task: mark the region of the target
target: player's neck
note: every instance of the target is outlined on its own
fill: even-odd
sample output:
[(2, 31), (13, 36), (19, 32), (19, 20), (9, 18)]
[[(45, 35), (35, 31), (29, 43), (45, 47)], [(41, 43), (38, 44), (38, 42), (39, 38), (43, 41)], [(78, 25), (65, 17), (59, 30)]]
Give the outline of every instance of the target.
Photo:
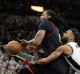
[(74, 40), (72, 39), (68, 39), (68, 42), (74, 42)]

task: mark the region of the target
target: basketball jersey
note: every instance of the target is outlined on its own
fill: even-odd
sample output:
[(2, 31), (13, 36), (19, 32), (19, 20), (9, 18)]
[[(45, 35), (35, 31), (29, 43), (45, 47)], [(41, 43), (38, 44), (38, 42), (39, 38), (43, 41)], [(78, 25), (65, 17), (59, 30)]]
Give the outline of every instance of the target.
[(65, 57), (66, 60), (71, 67), (79, 74), (80, 74), (80, 48), (77, 43), (73, 42), (68, 42), (70, 43), (66, 43), (72, 48), (72, 55), (71, 53), (70, 57)]

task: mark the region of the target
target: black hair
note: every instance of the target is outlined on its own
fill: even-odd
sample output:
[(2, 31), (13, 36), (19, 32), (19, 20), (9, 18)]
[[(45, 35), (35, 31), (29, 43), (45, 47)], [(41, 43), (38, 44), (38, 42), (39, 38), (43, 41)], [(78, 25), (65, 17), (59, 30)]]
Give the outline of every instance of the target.
[(79, 43), (80, 35), (79, 31), (75, 28), (73, 28), (69, 29), (72, 31), (75, 37), (75, 42)]
[(55, 21), (57, 18), (56, 13), (52, 10), (48, 10), (46, 11), (49, 16), (51, 16), (48, 20), (55, 22)]
[(46, 10), (47, 14), (52, 17), (47, 20), (49, 20), (53, 22), (54, 24), (55, 22), (55, 26), (56, 25), (64, 24), (64, 21), (61, 15), (59, 14), (61, 13), (56, 13), (55, 11), (51, 10)]

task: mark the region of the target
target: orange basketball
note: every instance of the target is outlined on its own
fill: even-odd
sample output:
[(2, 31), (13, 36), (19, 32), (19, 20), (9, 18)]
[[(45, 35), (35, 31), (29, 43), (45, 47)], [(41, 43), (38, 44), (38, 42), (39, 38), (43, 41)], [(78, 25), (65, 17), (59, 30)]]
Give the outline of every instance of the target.
[(22, 48), (22, 45), (17, 41), (10, 41), (6, 46), (6, 52), (10, 55), (18, 55), (20, 52)]

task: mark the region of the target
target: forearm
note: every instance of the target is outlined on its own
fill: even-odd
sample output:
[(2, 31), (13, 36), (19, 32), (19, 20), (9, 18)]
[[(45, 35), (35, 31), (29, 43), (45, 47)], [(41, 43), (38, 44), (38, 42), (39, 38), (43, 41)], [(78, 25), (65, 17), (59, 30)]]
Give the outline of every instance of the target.
[(50, 57), (43, 58), (39, 60), (35, 61), (35, 64), (47, 64), (55, 60), (57, 58), (53, 57), (50, 56)]
[(48, 63), (47, 58), (42, 58), (42, 59), (35, 61), (30, 62), (33, 64), (47, 64)]
[(39, 60), (35, 61), (35, 64), (47, 64), (57, 59), (61, 54), (60, 52), (53, 52), (52, 54), (45, 58), (43, 58)]

